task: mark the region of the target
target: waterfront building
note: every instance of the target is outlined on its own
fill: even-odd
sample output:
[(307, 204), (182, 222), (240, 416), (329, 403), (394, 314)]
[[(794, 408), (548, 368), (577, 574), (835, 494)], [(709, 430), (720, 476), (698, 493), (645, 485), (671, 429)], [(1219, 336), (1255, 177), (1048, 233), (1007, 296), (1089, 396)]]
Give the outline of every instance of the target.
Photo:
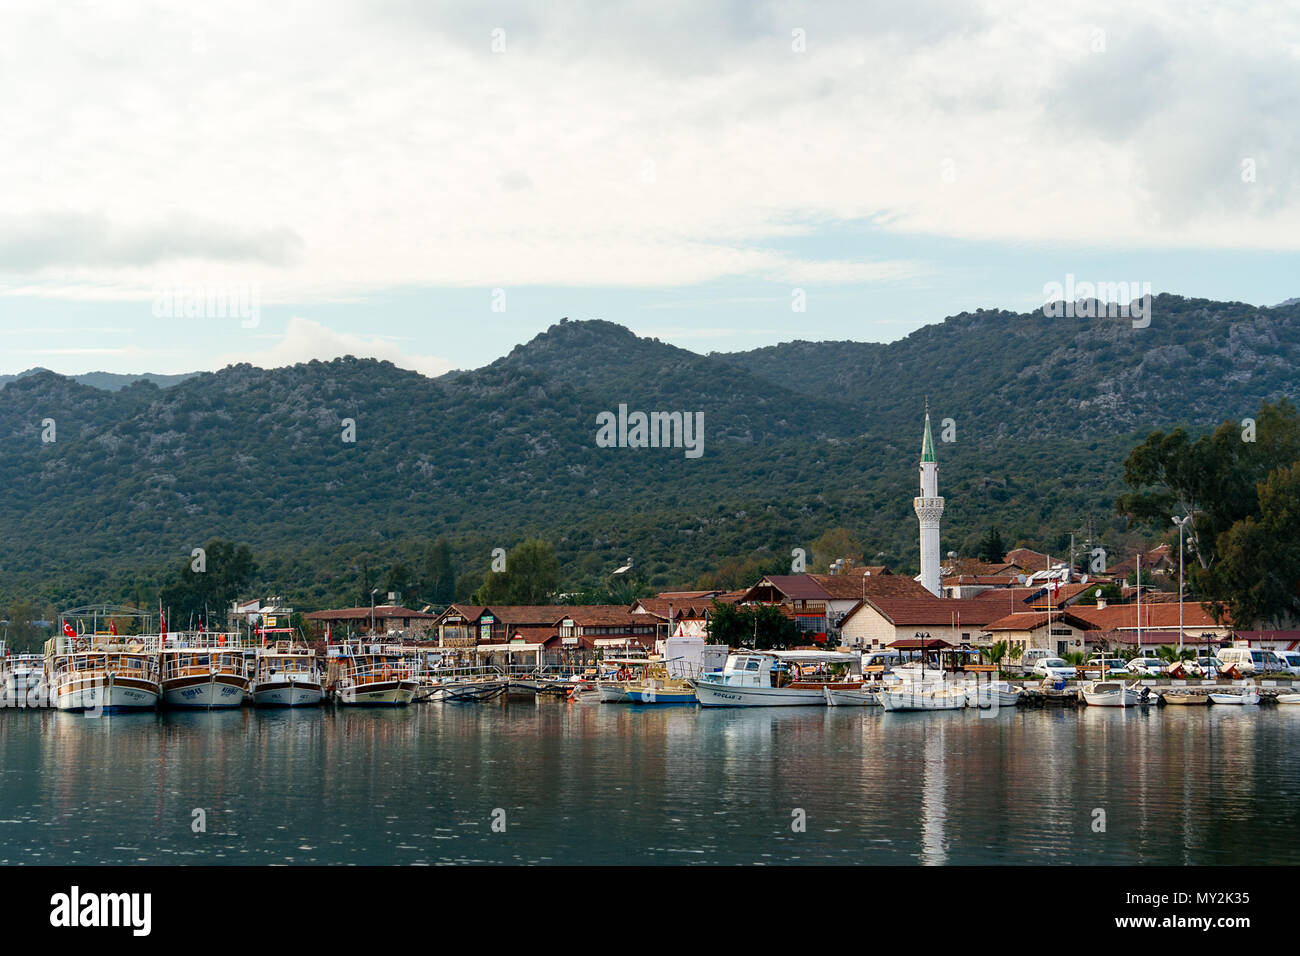
[(413, 610), (397, 605), (386, 604), (382, 605), (315, 611), (305, 615), (306, 620), (316, 625), (323, 634), (328, 625), (335, 641), (341, 640), (350, 634), (354, 635), (367, 634), (371, 629), (372, 621), (377, 634), (398, 635), (414, 639), (431, 639), (431, 632), (438, 615)]
[(990, 643), (1004, 641), (1022, 653), (1031, 648), (1047, 649), (1057, 657), (1066, 653), (1088, 650), (1086, 636), (1092, 629), (1092, 623), (1073, 609), (1062, 611), (1034, 610), (1027, 609), (1012, 613), (989, 622), (984, 629)]
[(877, 595), (859, 602), (840, 623), (840, 641), (845, 646), (865, 651), (885, 648), (899, 640), (919, 638), (942, 640), (953, 646), (980, 643), (984, 632), (984, 626), (1002, 614), (1001, 608), (989, 602), (975, 599), (939, 599), (924, 592), (924, 598)]

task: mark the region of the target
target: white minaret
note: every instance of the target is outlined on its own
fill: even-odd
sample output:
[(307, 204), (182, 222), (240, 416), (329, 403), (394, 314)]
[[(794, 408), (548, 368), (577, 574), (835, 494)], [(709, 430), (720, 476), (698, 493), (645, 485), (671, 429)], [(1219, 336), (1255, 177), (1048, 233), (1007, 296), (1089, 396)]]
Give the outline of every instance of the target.
[(920, 495), (914, 499), (914, 508), (919, 520), (920, 530), (920, 549), (921, 583), (936, 596), (941, 596), (940, 577), (940, 521), (944, 506), (944, 499), (937, 494), (937, 466), (931, 432), (927, 400), (923, 441), (920, 464)]

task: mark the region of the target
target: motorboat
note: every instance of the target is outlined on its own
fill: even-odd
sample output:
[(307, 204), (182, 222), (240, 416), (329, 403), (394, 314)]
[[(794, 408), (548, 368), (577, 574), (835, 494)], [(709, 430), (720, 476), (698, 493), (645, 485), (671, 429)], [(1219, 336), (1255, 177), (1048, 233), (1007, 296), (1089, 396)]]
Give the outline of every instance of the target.
[(865, 684), (861, 677), (845, 679), (860, 663), (859, 655), (828, 651), (742, 651), (729, 655), (723, 670), (703, 673), (693, 680), (699, 703), (706, 707), (787, 706), (826, 706), (826, 690), (858, 690)]
[(649, 705), (697, 704), (697, 695), (694, 686), (686, 679), (670, 677), (666, 665), (661, 662), (654, 662), (647, 666), (640, 677), (628, 682), (626, 688), (627, 699), (632, 704)]
[(1084, 683), (1079, 691), (1080, 697), (1090, 706), (1119, 707), (1128, 707), (1137, 706), (1140, 700), (1138, 691), (1120, 681), (1110, 680), (1095, 680)]
[(1300, 704), (1300, 693), (1285, 693), (1276, 695), (1276, 702), (1279, 704)]

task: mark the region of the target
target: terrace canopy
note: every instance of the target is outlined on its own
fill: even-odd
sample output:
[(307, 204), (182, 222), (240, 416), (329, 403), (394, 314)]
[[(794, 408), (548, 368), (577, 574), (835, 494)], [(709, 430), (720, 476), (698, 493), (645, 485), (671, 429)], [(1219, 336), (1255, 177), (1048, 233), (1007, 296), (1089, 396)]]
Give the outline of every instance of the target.
[(918, 638), (903, 638), (895, 641), (885, 646), (900, 650), (926, 650), (950, 648), (955, 646), (942, 639), (932, 638), (928, 639)]

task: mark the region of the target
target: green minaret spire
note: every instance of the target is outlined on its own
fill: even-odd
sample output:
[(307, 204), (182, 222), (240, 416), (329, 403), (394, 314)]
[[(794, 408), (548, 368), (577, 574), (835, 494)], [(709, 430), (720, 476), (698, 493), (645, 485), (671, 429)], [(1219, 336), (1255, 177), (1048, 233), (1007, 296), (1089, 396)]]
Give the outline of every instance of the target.
[(926, 403), (925, 421), (921, 461), (923, 463), (936, 461), (933, 442), (931, 433), (928, 399)]

